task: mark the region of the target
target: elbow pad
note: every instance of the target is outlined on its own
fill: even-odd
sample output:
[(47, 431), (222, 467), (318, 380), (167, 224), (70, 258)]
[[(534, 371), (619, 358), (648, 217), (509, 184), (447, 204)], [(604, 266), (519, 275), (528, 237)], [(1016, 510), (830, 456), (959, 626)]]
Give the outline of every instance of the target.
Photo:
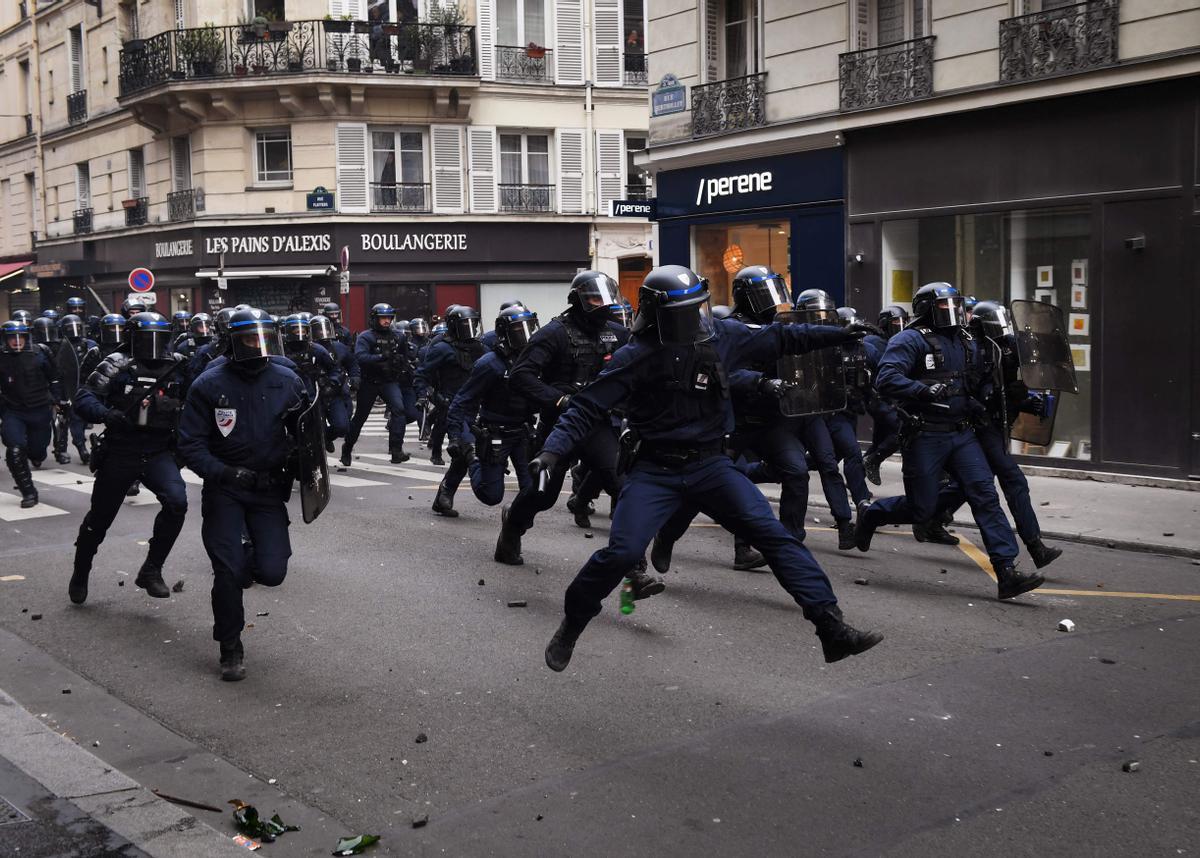
[(129, 363), (131, 359), (119, 352), (115, 352), (101, 361), (95, 370), (87, 380), (86, 387), (95, 394), (102, 397), (107, 395), (113, 380)]

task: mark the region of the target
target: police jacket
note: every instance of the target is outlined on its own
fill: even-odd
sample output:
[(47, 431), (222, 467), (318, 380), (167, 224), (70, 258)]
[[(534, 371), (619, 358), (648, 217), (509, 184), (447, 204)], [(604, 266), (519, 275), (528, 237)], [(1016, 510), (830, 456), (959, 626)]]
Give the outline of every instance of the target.
[(334, 325), (336, 339), (345, 345), (349, 348), (353, 348), (355, 344), (355, 336), (348, 328), (336, 322)]
[(216, 358), (225, 354), (227, 350), (226, 341), (222, 338), (217, 338), (197, 348), (190, 358), (187, 370), (188, 379), (195, 380), (209, 365)]
[(1021, 412), (1039, 413), (1043, 405), (1041, 395), (1032, 393), (1020, 377), (1020, 360), (1015, 338), (1010, 334), (997, 339), (983, 336), (980, 341), (985, 373), (992, 378), (992, 387), (985, 401), (989, 419), (999, 428), (1008, 432)]
[(272, 361), (257, 374), (252, 374), (229, 362), (213, 365), (193, 382), (188, 392), (180, 424), (178, 449), (191, 469), (206, 481), (219, 481), (225, 467), (243, 467), (258, 471), (276, 470), (285, 464), (291, 447), (287, 427), (307, 405), (303, 383), (296, 373)]
[(511, 390), (508, 383), (508, 375), (513, 361), (501, 351), (489, 351), (476, 361), (466, 382), (461, 386), (449, 408), (447, 419), (447, 434), (452, 440), (462, 438), (474, 444), (471, 424), (476, 422), (497, 429), (514, 429), (530, 422), (533, 415), (527, 399)]
[(103, 423), (108, 412), (114, 409), (125, 415), (126, 422), (106, 427), (105, 443), (115, 448), (135, 449), (145, 453), (157, 453), (171, 446), (178, 423), (186, 383), (182, 356), (175, 355), (168, 359), (151, 361), (134, 359), (121, 352), (115, 352), (102, 360), (81, 386), (73, 401), (76, 413), (86, 421), (95, 424)]
[[(745, 361), (740, 364), (727, 367), (730, 383), (736, 425), (740, 428), (760, 427), (776, 420), (785, 419), (781, 413), (778, 400), (760, 391), (759, 382), (764, 378), (773, 378), (777, 376), (776, 362), (773, 358)], [(765, 327), (736, 312), (729, 319), (754, 332)]]
[(295, 370), (305, 383), (307, 395), (311, 401), (319, 389), (323, 396), (331, 396), (335, 390), (341, 394), (342, 373), (330, 352), (319, 343), (304, 343), (304, 350), (288, 350), (287, 357), (295, 365)]
[(734, 320), (716, 320), (714, 336), (706, 343), (690, 346), (659, 345), (653, 332), (633, 338), (613, 355), (606, 368), (590, 386), (573, 397), (544, 444), (545, 450), (564, 457), (598, 422), (607, 420), (610, 410), (624, 403), (629, 424), (645, 443), (704, 449), (718, 447), (735, 426), (726, 367), (776, 360), (782, 354), (797, 353), (840, 344), (854, 337), (839, 327), (773, 324), (754, 330)]
[(344, 391), (345, 385), (348, 380), (361, 378), (361, 369), (353, 350), (341, 341), (335, 339), (322, 343), (331, 354), (336, 364), (335, 375), (337, 387)]
[(48, 349), (36, 344), (32, 350), (13, 353), (0, 352), (0, 400), (5, 408), (16, 410), (37, 409), (65, 399), (58, 377), (57, 369)]
[(496, 349), (499, 339), (498, 333), (493, 329), (482, 334), (479, 339), (485, 350), (486, 351), (492, 351)]
[(362, 377), (369, 381), (380, 383), (399, 383), (403, 386), (412, 385), (412, 373), (410, 361), (410, 346), (407, 336), (402, 333), (389, 331), (381, 333), (372, 330), (360, 333), (356, 340), (354, 350), (355, 357), (361, 369)]
[(598, 330), (577, 322), (574, 311), (568, 310), (551, 320), (537, 331), (514, 364), (510, 377), (511, 388), (527, 398), (550, 420), (557, 415), (556, 403), (565, 395), (577, 393), (598, 376), (619, 348), (629, 342), (629, 330), (611, 321)]
[[(962, 327), (930, 328), (918, 322), (891, 337), (880, 361), (876, 384), (880, 393), (904, 406), (905, 410), (923, 417), (931, 425), (950, 423), (967, 419), (977, 413), (990, 392), (977, 341)], [(950, 395), (939, 403), (925, 402), (922, 396), (927, 387), (937, 383), (947, 384)]]
[(484, 348), (478, 339), (465, 340), (445, 339), (430, 346), (416, 371), (419, 381), (448, 398), (452, 398), (467, 380), (475, 363), (484, 353)]

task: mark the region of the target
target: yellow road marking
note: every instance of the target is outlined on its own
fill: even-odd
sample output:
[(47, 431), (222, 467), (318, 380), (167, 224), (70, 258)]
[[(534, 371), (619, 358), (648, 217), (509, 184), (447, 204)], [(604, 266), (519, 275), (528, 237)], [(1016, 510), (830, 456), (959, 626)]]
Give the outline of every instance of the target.
[(24, 581), (26, 577), (19, 575), (7, 575), (0, 578), (0, 582), (15, 582)]
[(960, 534), (958, 534), (959, 542), (959, 549), (978, 565), (995, 583), (996, 577), (992, 569), (990, 560), (986, 554)]

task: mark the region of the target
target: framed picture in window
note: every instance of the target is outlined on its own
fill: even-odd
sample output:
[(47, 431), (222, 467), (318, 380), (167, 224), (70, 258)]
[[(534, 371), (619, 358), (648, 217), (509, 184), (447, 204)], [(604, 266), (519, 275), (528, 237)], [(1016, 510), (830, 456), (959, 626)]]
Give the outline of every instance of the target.
[(1071, 344), (1070, 348), (1074, 365), (1077, 372), (1085, 372), (1091, 370), (1091, 344)]
[(1035, 289), (1052, 289), (1054, 284), (1053, 270), (1053, 266), (1037, 266), (1036, 272)]
[(1071, 264), (1071, 281), (1073, 286), (1087, 286), (1087, 259), (1074, 259)]
[(1071, 292), (1071, 307), (1075, 309), (1087, 309), (1087, 287), (1082, 285), (1073, 285)]
[(1039, 288), (1034, 290), (1034, 300), (1039, 302), (1051, 304), (1057, 306), (1057, 296), (1055, 290), (1051, 288), (1043, 289)]

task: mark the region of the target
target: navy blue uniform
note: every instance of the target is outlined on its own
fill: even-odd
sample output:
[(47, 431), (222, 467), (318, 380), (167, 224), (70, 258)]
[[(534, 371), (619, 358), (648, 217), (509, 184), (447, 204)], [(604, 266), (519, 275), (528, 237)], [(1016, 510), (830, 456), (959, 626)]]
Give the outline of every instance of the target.
[[(896, 408), (881, 395), (876, 395), (867, 399), (867, 412), (873, 420), (872, 441), (863, 457), (873, 462), (876, 467), (899, 449), (901, 421)], [(877, 378), (879, 363), (887, 347), (887, 339), (871, 333), (863, 339), (863, 345), (867, 359), (867, 366), (873, 379)]]
[(163, 565), (183, 525), (188, 507), (186, 487), (175, 459), (175, 436), (185, 383), (181, 366), (176, 360), (140, 361), (118, 352), (106, 357), (80, 388), (73, 401), (78, 414), (90, 423), (107, 425), (101, 446), (94, 452), (93, 468), (95, 472), (90, 509), (82, 522), (76, 543), (75, 568), (90, 569), (91, 562), (122, 505), (128, 489), (138, 481), (153, 492), (162, 506), (155, 519), (145, 564), (158, 569)]
[(865, 346), (860, 343), (845, 348), (845, 374), (847, 389), (847, 409), (824, 415), (836, 459), (842, 463), (845, 484), (856, 506), (871, 499), (872, 495), (867, 486), (862, 453), (857, 437), (858, 418), (867, 413), (869, 402), (876, 397), (873, 386), (869, 355)]
[(462, 341), (443, 337), (434, 337), (421, 357), (417, 372), (418, 383), (423, 386), (425, 396), (430, 398), (435, 404), (430, 435), (430, 448), (433, 458), (439, 457), (447, 426), (449, 405), (467, 378), (474, 364), (483, 354), (485, 350), (479, 340)]
[[(275, 587), (284, 581), (291, 550), (288, 532), (289, 519), (285, 504), (290, 494), (292, 479), (285, 467), (291, 445), (285, 426), (306, 407), (304, 384), (295, 373), (272, 361), (256, 376), (229, 362), (211, 367), (190, 385), (179, 431), (179, 449), (188, 466), (205, 480), (202, 492), (202, 538), (214, 570), (212, 601), (214, 616), (213, 639), (222, 642), (236, 640), (244, 626), (242, 588), (253, 582)], [(230, 483), (229, 472), (238, 466), (256, 472), (257, 486), (251, 490)], [(242, 533), (250, 535), (254, 549), (243, 548)]]
[(840, 344), (848, 338), (841, 328), (773, 325), (754, 331), (739, 323), (725, 320), (715, 322), (716, 334), (710, 342), (694, 347), (662, 346), (637, 338), (616, 352), (604, 372), (586, 389), (574, 397), (546, 440), (545, 450), (564, 458), (616, 407), (624, 404), (629, 425), (640, 437), (640, 446), (614, 513), (609, 544), (592, 555), (567, 590), (564, 606), (568, 621), (583, 626), (601, 610), (602, 602), (645, 551), (656, 531), (687, 501), (765, 554), (780, 584), (803, 608), (810, 618), (837, 604), (828, 580), (805, 546), (776, 519), (767, 501), (723, 451), (723, 441), (735, 426), (725, 367), (774, 360), (781, 354)]
[[(89, 423), (81, 417), (78, 411), (73, 404), (66, 409), (66, 415), (60, 414), (60, 419), (64, 419), (70, 436), (70, 441), (79, 451), (82, 457), (86, 458), (86, 431)], [(87, 337), (76, 340), (65, 339), (59, 347), (63, 349), (72, 348), (75, 353), (75, 364), (81, 368), (88, 355), (98, 345)], [(55, 454), (64, 454), (68, 438), (63, 432), (61, 437), (55, 437)], [(64, 379), (64, 393), (68, 399), (73, 399), (76, 391), (68, 389), (66, 385), (72, 382), (68, 379)], [(87, 377), (80, 372), (78, 378), (80, 382), (85, 381)]]
[(496, 348), (499, 341), (498, 333), (494, 329), (483, 333), (480, 337), (480, 341), (481, 343), (487, 351), (494, 351)]
[(13, 450), (18, 450), (37, 466), (45, 459), (52, 435), (52, 406), (65, 399), (51, 355), (47, 348), (35, 344), (33, 350), (13, 353), (0, 352), (0, 437), (6, 449), (11, 470)]
[[(893, 335), (880, 362), (877, 385), (881, 393), (921, 420), (921, 425), (903, 449), (904, 496), (877, 500), (861, 513), (873, 525), (914, 523), (921, 525), (931, 521), (938, 510), (939, 478), (944, 470), (957, 482), (967, 499), (993, 565), (1001, 565), (1016, 558), (1019, 552), (1011, 530), (1000, 508), (992, 470), (970, 423), (985, 408), (980, 401), (992, 394), (977, 344), (962, 328), (926, 329), (914, 326)], [(925, 402), (925, 393), (934, 382), (948, 385), (949, 396), (941, 402)]]
[(346, 436), (349, 430), (353, 403), (350, 393), (358, 391), (361, 380), (361, 370), (352, 349), (337, 339), (322, 343), (331, 354), (336, 366), (332, 377), (333, 385), (324, 403), (325, 416), (329, 429), (328, 439), (332, 441)]
[(360, 368), (361, 376), (354, 413), (345, 442), (348, 449), (354, 446), (377, 398), (381, 396), (390, 412), (387, 426), (389, 434), (389, 450), (393, 452), (402, 451), (406, 424), (416, 420), (416, 399), (411, 368), (409, 361), (410, 345), (405, 334), (388, 330), (382, 333), (371, 330), (360, 333), (355, 341), (354, 356)]

